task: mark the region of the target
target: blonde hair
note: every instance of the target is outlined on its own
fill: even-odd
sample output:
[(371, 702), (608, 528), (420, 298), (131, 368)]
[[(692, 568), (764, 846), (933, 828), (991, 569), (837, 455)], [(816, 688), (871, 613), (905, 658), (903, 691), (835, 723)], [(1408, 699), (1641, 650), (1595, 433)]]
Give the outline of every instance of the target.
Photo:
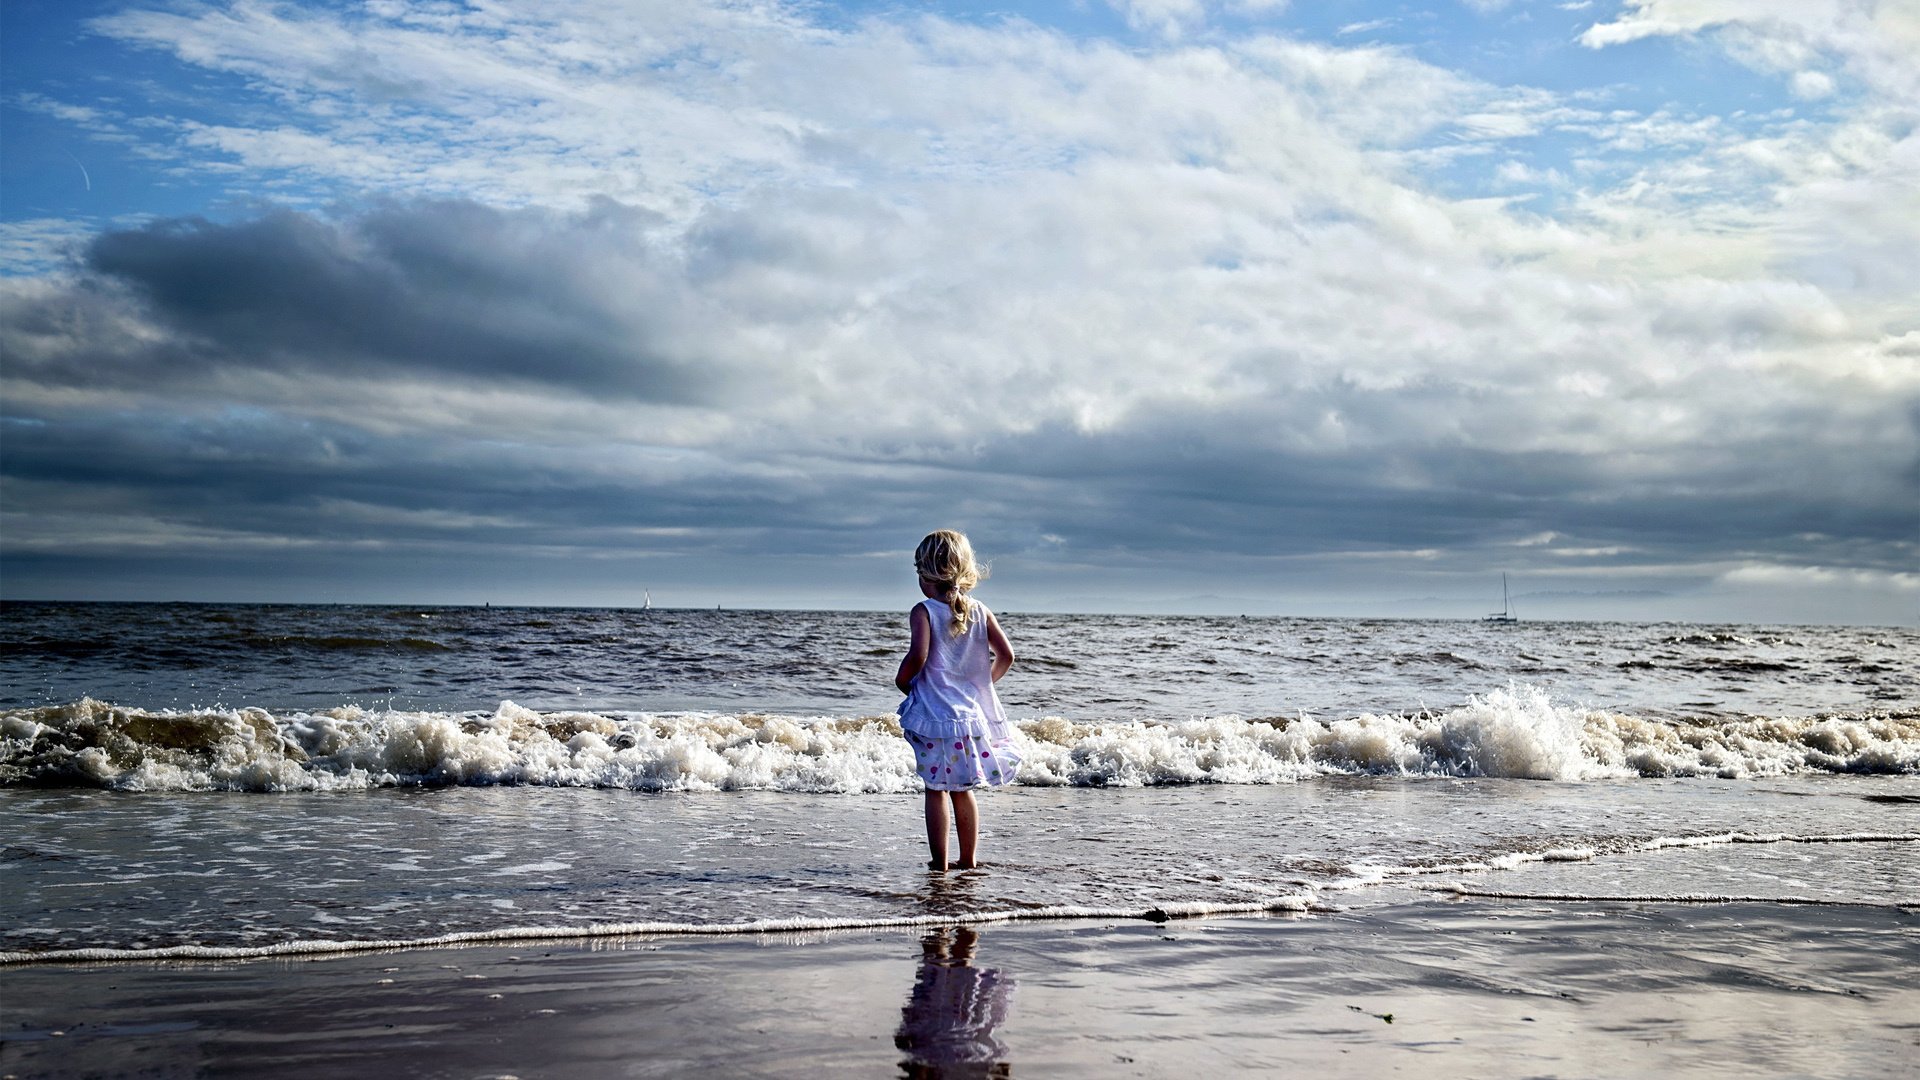
[(958, 636), (966, 632), (975, 617), (978, 605), (967, 595), (988, 573), (988, 569), (977, 562), (969, 540), (964, 534), (953, 530), (942, 529), (928, 534), (917, 547), (914, 560), (917, 573), (922, 577), (950, 591), (952, 616), (948, 629), (951, 636)]

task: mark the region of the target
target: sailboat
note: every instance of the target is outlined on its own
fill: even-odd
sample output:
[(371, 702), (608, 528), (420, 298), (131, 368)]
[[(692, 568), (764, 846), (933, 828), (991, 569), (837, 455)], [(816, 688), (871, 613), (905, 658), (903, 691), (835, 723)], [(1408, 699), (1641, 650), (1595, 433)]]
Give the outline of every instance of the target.
[(1507, 574), (1502, 572), (1503, 608), (1501, 612), (1484, 616), (1482, 621), (1494, 623), (1512, 623), (1517, 622), (1517, 618), (1511, 613), (1510, 602), (1508, 594)]
[(645, 597), (642, 610), (650, 610), (652, 607), (650, 592), (651, 591), (643, 590)]

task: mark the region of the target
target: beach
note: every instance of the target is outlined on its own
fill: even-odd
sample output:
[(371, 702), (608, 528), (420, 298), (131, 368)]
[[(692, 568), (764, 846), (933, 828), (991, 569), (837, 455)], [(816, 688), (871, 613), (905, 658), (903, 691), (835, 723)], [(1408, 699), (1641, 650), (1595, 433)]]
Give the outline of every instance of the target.
[(1148, 922), (1095, 920), (915, 930), (892, 929), (724, 938), (669, 936), (414, 950), (253, 962), (34, 966), (4, 972), (9, 1021), (0, 1065), (16, 1076), (389, 1075), (488, 1077), (911, 1075), (1180, 1076), (1307, 1071), (1327, 1077), (1427, 1073), (1484, 1076), (1895, 1076), (1910, 1068), (1920, 1044), (1920, 912), (1904, 909), (1409, 899), (1355, 912)]
[[(1005, 791), (986, 795), (988, 869), (938, 875), (916, 867), (913, 800), (743, 793), (684, 796), (498, 788), (271, 797), (234, 793), (174, 799), (172, 828), (143, 842), (172, 856), (115, 859), (129, 881), (115, 888), (73, 835), (63, 845), (77, 878), (19, 855), (56, 850), (32, 824), (77, 817), (76, 798), (102, 827), (91, 848), (111, 855), (119, 814), (151, 819), (139, 794), (3, 792), (9, 819), (28, 827), (9, 848), (8, 880), (34, 885), (6, 899), (12, 940), (37, 942), (0, 968), (6, 1032), (0, 1074), (18, 1076), (422, 1075), (455, 1077), (907, 1075), (1184, 1076), (1311, 1071), (1353, 1077), (1422, 1070), (1473, 1076), (1898, 1076), (1920, 1044), (1920, 805), (1905, 777), (1828, 777), (1750, 784), (1702, 781), (1575, 785), (1357, 777), (1329, 783)], [(347, 879), (312, 859), (306, 833), (348, 837), (403, 861)], [(91, 927), (104, 916), (121, 928), (111, 962), (62, 958), (59, 947), (115, 938)], [(243, 834), (282, 845), (230, 870), (207, 857)], [(513, 837), (547, 855), (544, 865), (498, 859), (464, 862)], [(1761, 831), (1812, 817), (1853, 831), (1816, 835)], [(438, 860), (413, 862), (398, 847), (406, 834)], [(468, 821), (470, 832), (431, 836), (429, 821)], [(363, 831), (373, 818), (397, 822), (390, 836)], [(656, 854), (669, 846), (688, 854), (678, 868)]]

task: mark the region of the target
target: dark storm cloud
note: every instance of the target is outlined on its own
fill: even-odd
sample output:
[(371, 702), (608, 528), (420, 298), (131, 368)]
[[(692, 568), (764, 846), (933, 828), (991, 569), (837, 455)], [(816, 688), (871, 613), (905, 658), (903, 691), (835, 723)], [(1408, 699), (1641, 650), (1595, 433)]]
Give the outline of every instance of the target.
[(826, 473), (808, 480), (803, 469), (768, 471), (742, 462), (712, 462), (657, 475), (594, 468), (597, 448), (539, 446), (433, 435), (379, 435), (344, 425), (290, 422), (268, 414), (227, 413), (207, 420), (148, 413), (79, 417), (55, 424), (14, 419), (5, 426), (4, 473), (16, 508), (32, 507), (35, 517), (101, 521), (100, 531), (38, 535), (31, 521), (9, 538), (12, 550), (121, 552), (152, 538), (117, 534), (126, 522), (160, 523), (153, 536), (219, 535), (230, 540), (290, 538), (313, 545), (567, 550), (579, 553), (752, 553), (774, 532), (816, 554), (859, 552), (876, 516), (908, 520), (887, 510), (888, 495)]
[[(1317, 448), (1283, 436), (1272, 410), (1253, 405), (1202, 413), (1167, 412), (1102, 434), (1054, 428), (1009, 437), (962, 460), (965, 468), (1003, 477), (1024, 477), (1052, 493), (1030, 511), (1037, 528), (1089, 547), (1113, 546), (1166, 554), (1195, 549), (1249, 556), (1388, 549), (1485, 550), (1553, 531), (1587, 548), (1631, 544), (1643, 554), (1686, 561), (1739, 555), (1805, 559), (1847, 550), (1846, 564), (1901, 572), (1910, 558), (1917, 509), (1896, 462), (1855, 458), (1849, 483), (1815, 483), (1810, 477), (1849, 471), (1797, 440), (1745, 440), (1728, 452), (1700, 453), (1682, 476), (1662, 482), (1621, 483), (1621, 460), (1632, 448), (1591, 454), (1471, 447), (1447, 442), (1359, 448)], [(1343, 391), (1338, 403), (1349, 412), (1400, 412), (1429, 395), (1406, 392), (1407, 402), (1374, 405)], [(1551, 545), (1514, 556), (1551, 565)]]
[[(1588, 554), (1585, 566), (1621, 566), (1732, 551), (1902, 570), (1898, 545), (1834, 528), (1826, 541), (1793, 536), (1810, 505), (1733, 492), (1710, 498), (1608, 496), (1599, 476), (1586, 476), (1559, 499), (1540, 489), (1537, 472), (1513, 483), (1528, 463), (1479, 453), (1428, 466), (1445, 484), (1416, 490), (1393, 484), (1380, 460), (1358, 453), (1304, 455), (1234, 435), (1232, 425), (1203, 433), (1199, 417), (1097, 436), (1061, 430), (991, 441), (975, 454), (863, 460), (814, 456), (710, 459), (669, 471), (595, 467), (608, 450), (418, 435), (379, 435), (336, 423), (294, 423), (270, 414), (228, 413), (198, 421), (164, 414), (104, 415), (52, 424), (10, 423), (4, 461), (10, 504), (31, 519), (9, 535), (9, 564), (16, 574), (179, 581), (172, 595), (192, 595), (193, 574), (233, 595), (232, 576), (274, 582), (273, 551), (310, 593), (328, 580), (430, 581), (457, 598), (461, 580), (523, 574), (532, 559), (545, 579), (591, 581), (597, 559), (702, 560), (706, 576), (805, 587), (784, 557), (855, 560), (881, 546), (905, 549), (922, 530), (946, 523), (971, 528), (1014, 578), (1084, 565), (1209, 592), (1235, 573), (1247, 589), (1288, 575), (1329, 588), (1361, 589), (1375, 571), (1323, 561), (1327, 553), (1409, 552), (1427, 572), (1483, 574), (1488, 566), (1546, 574), (1565, 561), (1550, 545), (1512, 546), (1529, 533), (1557, 531), (1566, 543), (1632, 545), (1631, 555)], [(1833, 522), (1898, 532), (1900, 511), (1890, 507), (1877, 519)], [(673, 579), (654, 569), (625, 577), (658, 588)], [(1560, 460), (1545, 471), (1579, 475), (1581, 463)], [(1303, 560), (1295, 571), (1272, 566), (1273, 557)]]
[[(603, 200), (583, 215), (496, 210), (463, 201), (385, 207), (341, 221), (281, 209), (235, 224), (179, 218), (101, 235), (85, 250), (82, 287), (61, 298), (19, 307), (8, 321), (18, 334), (74, 336), (70, 346), (36, 360), (37, 350), (22, 350), (15, 374), (50, 383), (79, 386), (159, 387), (219, 372), (434, 377), (531, 385), (668, 403), (708, 401), (720, 393), (719, 374), (697, 353), (675, 350), (673, 342), (688, 313), (645, 240), (646, 214)], [(159, 332), (131, 338), (111, 332), (135, 313)]]

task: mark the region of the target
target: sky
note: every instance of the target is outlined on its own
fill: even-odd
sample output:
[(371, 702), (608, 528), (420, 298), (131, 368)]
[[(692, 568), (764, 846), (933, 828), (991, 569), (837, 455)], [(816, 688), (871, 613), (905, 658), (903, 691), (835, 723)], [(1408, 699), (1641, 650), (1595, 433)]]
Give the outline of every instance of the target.
[(993, 569), (980, 595), (998, 609), (1475, 618), (1499, 607), (1504, 573), (1521, 617), (1915, 624), (1920, 611), (1920, 0), (1468, 0), (1421, 5), (1340, 0), (1122, 0), (1029, 4), (624, 0), (323, 3), (7, 0), (0, 31), (0, 598), (902, 608), (916, 600), (910, 550), (930, 528), (964, 528)]

